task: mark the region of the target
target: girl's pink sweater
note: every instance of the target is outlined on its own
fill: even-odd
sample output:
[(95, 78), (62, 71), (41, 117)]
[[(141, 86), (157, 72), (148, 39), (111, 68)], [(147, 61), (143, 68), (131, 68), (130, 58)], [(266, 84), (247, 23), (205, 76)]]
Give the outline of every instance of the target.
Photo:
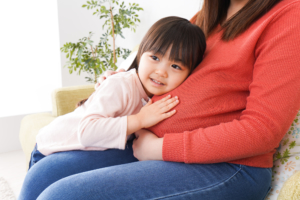
[[(247, 30), (232, 41), (226, 42), (220, 39), (222, 32), (217, 31), (207, 39), (207, 48), (203, 62), (197, 68), (193, 73), (181, 86), (170, 92), (173, 96), (177, 95), (181, 102), (176, 108), (177, 112), (173, 117), (166, 120), (149, 129), (160, 137), (164, 137), (163, 148), (163, 160), (190, 163), (213, 163), (226, 162), (266, 168), (273, 166), (273, 155), (280, 141), (289, 128), (300, 107), (300, 0), (283, 0), (257, 21)], [(166, 95), (153, 97), (154, 102)], [(190, 21), (195, 22), (196, 16)]]
[(76, 150), (105, 150), (109, 148), (125, 149), (125, 145), (127, 140), (127, 116), (137, 114), (140, 110), (145, 102), (148, 101), (148, 97), (138, 77), (135, 69), (114, 75), (107, 78), (96, 90), (83, 105), (77, 108), (72, 112), (62, 116), (57, 117), (55, 120), (40, 130), (36, 138), (38, 149), (43, 155), (49, 155), (56, 152)]

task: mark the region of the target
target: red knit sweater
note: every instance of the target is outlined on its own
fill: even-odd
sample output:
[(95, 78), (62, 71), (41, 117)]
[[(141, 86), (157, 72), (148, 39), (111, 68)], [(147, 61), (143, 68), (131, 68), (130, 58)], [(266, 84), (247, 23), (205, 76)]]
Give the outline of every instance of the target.
[[(264, 168), (273, 167), (273, 155), (281, 139), (287, 131), (300, 108), (300, 0), (283, 0), (257, 21), (245, 32), (232, 41), (227, 42), (220, 40), (221, 32), (216, 32), (207, 39), (207, 49), (203, 61), (192, 74), (181, 86), (170, 92), (173, 96), (177, 95), (181, 103), (176, 107), (177, 113), (170, 118), (148, 129), (160, 137), (164, 137), (163, 146), (163, 160), (190, 163), (213, 163), (226, 162)], [(155, 102), (164, 96), (152, 97)], [(190, 21), (195, 22), (195, 17)]]

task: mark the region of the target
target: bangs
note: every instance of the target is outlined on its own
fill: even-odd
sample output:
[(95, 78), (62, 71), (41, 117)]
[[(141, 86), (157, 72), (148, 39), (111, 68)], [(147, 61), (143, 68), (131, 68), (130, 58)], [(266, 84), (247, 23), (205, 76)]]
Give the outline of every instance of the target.
[(168, 49), (170, 48), (170, 54), (168, 59), (174, 61), (179, 62), (185, 66), (192, 71), (202, 60), (202, 56), (205, 50), (206, 45), (204, 35), (202, 31), (198, 26), (191, 24), (188, 20), (181, 18), (174, 17), (170, 17), (159, 21), (150, 29), (144, 38), (140, 46), (139, 52), (140, 56), (145, 52), (152, 52), (155, 54), (157, 53), (164, 56)]

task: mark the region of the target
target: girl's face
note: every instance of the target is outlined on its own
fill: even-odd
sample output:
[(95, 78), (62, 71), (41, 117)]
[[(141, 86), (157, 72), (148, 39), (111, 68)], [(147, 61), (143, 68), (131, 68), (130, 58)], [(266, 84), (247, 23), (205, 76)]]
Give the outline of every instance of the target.
[(161, 95), (166, 93), (174, 89), (180, 85), (188, 76), (190, 71), (189, 71), (188, 67), (184, 66), (180, 61), (173, 61), (169, 60), (170, 48), (169, 48), (163, 57), (162, 54), (158, 53), (155, 54), (151, 52), (146, 52), (141, 55), (138, 71), (139, 78), (148, 96), (151, 97), (154, 95)]

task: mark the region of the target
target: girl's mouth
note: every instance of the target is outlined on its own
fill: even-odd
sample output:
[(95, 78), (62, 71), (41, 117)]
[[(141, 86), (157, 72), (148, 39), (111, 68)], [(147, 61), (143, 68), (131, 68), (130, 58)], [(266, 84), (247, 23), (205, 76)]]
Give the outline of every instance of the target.
[(154, 79), (150, 78), (151, 81), (156, 84), (160, 85), (164, 85), (164, 84)]

